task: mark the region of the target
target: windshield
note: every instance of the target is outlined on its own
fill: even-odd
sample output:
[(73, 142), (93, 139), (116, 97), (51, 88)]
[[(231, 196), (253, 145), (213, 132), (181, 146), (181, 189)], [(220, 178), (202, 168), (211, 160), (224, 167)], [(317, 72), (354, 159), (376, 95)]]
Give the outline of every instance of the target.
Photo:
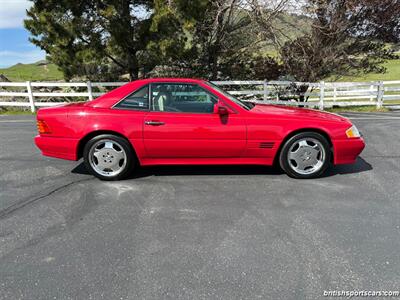
[(242, 101), (238, 99), (232, 95), (222, 89), (216, 85), (210, 82), (206, 81), (205, 82), (206, 84), (214, 89), (225, 96), (226, 97), (240, 106), (245, 109), (248, 110), (252, 109), (255, 105), (255, 104), (248, 102)]

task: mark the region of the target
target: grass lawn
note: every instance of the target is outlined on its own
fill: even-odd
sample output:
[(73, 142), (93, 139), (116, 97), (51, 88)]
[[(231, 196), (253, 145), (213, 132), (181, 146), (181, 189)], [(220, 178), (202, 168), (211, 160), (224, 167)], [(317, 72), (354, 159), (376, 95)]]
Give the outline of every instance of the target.
[(29, 110), (31, 109), (26, 109), (15, 107), (9, 107), (5, 108), (0, 108), (0, 115), (34, 115), (37, 113), (33, 113)]
[(340, 79), (339, 81), (344, 82), (354, 82), (377, 81), (387, 81), (400, 80), (400, 59), (396, 59), (394, 60), (390, 60), (383, 64), (383, 66), (387, 68), (387, 69), (386, 73), (377, 73), (363, 74), (356, 76), (346, 76)]
[(341, 107), (329, 108), (325, 109), (326, 111), (331, 112), (385, 112), (389, 111), (389, 109), (385, 107), (383, 107), (379, 109), (376, 108), (376, 106), (355, 106), (351, 107)]

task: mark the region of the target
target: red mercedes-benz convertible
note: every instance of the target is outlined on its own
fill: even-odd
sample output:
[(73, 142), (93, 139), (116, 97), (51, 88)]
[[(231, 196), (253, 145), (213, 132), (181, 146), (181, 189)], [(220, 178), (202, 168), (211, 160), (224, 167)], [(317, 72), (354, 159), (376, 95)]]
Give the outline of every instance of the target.
[(357, 129), (348, 119), (334, 114), (312, 110), (242, 102), (209, 82), (201, 80), (164, 78), (140, 80), (129, 83), (87, 103), (76, 103), (50, 108), (40, 109), (37, 115), (37, 123), (39, 135), (35, 137), (35, 142), (44, 155), (69, 160), (77, 160), (83, 157), (87, 169), (97, 177), (104, 180), (117, 180), (127, 176), (136, 166), (163, 165), (206, 165), (241, 164), (272, 165), (276, 162), (289, 176), (297, 178), (312, 178), (322, 175), (330, 164), (348, 164), (354, 162), (365, 146), (364, 142)]

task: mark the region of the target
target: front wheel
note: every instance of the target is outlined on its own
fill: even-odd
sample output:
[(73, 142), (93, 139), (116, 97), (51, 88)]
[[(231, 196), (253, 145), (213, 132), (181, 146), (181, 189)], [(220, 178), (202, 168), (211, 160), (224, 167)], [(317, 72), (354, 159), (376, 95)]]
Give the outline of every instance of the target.
[(95, 137), (88, 141), (84, 148), (83, 155), (85, 166), (93, 175), (103, 180), (120, 180), (127, 176), (134, 162), (134, 155), (131, 147), (128, 141), (118, 136), (108, 134), (104, 134)]
[(290, 177), (302, 179), (315, 178), (321, 176), (329, 166), (331, 158), (331, 151), (330, 146), (325, 137), (320, 134), (313, 132), (303, 132), (291, 137), (284, 145), (280, 153), (279, 162), (281, 167)]

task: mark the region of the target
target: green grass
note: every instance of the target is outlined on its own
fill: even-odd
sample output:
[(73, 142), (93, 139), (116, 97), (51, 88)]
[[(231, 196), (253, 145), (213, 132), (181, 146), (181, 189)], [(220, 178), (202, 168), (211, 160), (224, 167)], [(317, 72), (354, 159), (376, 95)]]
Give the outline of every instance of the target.
[(54, 81), (63, 80), (63, 75), (61, 71), (59, 71), (56, 65), (49, 63), (43, 64), (43, 61), (31, 64), (17, 64), (8, 68), (0, 69), (0, 73), (7, 77), (11, 81)]
[(340, 79), (339, 81), (344, 82), (358, 82), (379, 81), (383, 81), (400, 80), (400, 59), (393, 59), (395, 60), (390, 60), (384, 63), (383, 66), (387, 69), (386, 73), (375, 73), (363, 74), (355, 76), (346, 76)]
[(0, 108), (0, 115), (34, 115), (37, 113), (32, 113), (30, 110), (26, 109), (18, 108), (9, 107), (4, 109)]
[(389, 111), (389, 109), (385, 107), (383, 107), (379, 109), (376, 108), (376, 106), (355, 106), (351, 107), (337, 107), (324, 109), (329, 112), (385, 112)]

